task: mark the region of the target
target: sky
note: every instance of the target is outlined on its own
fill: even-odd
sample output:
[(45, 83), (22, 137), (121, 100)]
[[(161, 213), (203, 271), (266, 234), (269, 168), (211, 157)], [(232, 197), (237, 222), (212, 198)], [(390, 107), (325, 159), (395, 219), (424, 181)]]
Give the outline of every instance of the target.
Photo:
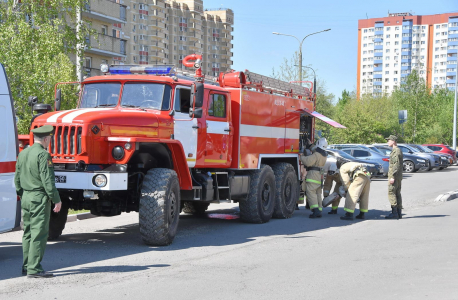
[[(410, 12), (414, 15), (425, 15), (458, 12), (458, 0), (437, 0), (433, 1), (391, 0), (372, 1), (350, 0), (321, 0), (316, 1), (296, 0), (269, 1), (253, 0), (203, 0), (205, 8), (231, 8), (234, 12), (233, 69), (240, 71), (248, 70), (268, 76), (272, 74), (272, 68), (278, 69), (286, 57), (290, 59), (299, 48), (299, 42), (292, 37), (275, 35), (271, 32), (278, 32), (296, 36), (301, 40), (308, 34), (331, 28), (330, 31), (310, 36), (305, 39), (302, 49), (303, 53), (303, 65), (310, 65), (316, 72), (317, 79), (324, 80), (327, 91), (339, 97), (344, 89), (351, 91), (356, 90), (358, 19), (387, 17), (388, 13), (403, 12)], [(313, 80), (313, 75), (306, 80)]]

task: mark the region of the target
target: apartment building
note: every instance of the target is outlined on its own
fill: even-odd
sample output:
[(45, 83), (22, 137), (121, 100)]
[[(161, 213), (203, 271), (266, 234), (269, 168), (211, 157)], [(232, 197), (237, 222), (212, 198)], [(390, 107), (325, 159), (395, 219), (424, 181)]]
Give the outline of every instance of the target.
[(91, 46), (85, 53), (84, 67), (83, 71), (85, 76), (100, 75), (100, 63), (117, 64), (172, 64), (181, 69), (186, 69), (182, 64), (183, 57), (194, 53), (203, 55), (203, 62), (202, 67), (204, 74), (214, 76), (231, 69), (233, 55), (232, 50), (234, 15), (233, 10), (224, 8), (212, 9), (204, 9), (202, 0), (184, 0), (180, 1), (164, 0), (89, 0), (87, 5), (83, 11), (83, 18), (91, 22), (92, 27), (97, 31), (97, 38), (92, 36), (87, 39)]
[(364, 19), (358, 21), (358, 51), (357, 74), (357, 90), (359, 95), (364, 94), (382, 95), (391, 92), (399, 87), (400, 83), (415, 69), (431, 88), (445, 87), (455, 89), (457, 65), (458, 39), (458, 13), (451, 13), (434, 15), (416, 16), (409, 13), (391, 13), (386, 17), (382, 18)]
[[(100, 75), (100, 64), (112, 64), (127, 61), (127, 44), (128, 40), (124, 37), (123, 29), (127, 23), (127, 15), (128, 7), (114, 0), (89, 0), (82, 9), (82, 18), (86, 21), (90, 22), (92, 28), (96, 31), (95, 35), (86, 37), (86, 42), (90, 47), (85, 50), (85, 54), (82, 71), (84, 77)], [(71, 58), (75, 61), (75, 56)]]

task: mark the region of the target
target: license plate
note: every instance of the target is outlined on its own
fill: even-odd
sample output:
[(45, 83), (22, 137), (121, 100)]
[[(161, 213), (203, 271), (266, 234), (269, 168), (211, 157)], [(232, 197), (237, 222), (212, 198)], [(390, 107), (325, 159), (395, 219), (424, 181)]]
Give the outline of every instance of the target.
[(62, 175), (57, 176), (56, 174), (55, 179), (55, 183), (66, 183), (66, 176)]

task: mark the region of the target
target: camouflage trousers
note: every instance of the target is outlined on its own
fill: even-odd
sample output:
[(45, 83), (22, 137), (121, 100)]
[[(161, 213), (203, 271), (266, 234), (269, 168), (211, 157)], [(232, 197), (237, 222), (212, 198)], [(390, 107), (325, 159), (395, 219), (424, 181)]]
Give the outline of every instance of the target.
[(402, 208), (402, 204), (401, 187), (401, 183), (402, 179), (395, 179), (395, 180), (394, 184), (390, 184), (388, 181), (388, 196), (390, 203), (392, 207), (397, 207)]

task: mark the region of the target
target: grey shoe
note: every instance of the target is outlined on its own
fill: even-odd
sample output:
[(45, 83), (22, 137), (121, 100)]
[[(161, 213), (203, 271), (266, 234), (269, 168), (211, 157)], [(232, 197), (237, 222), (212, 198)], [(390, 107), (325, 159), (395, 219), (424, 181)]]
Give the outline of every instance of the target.
[(43, 272), (39, 272), (34, 274), (29, 274), (28, 273), (27, 278), (49, 278), (54, 276), (53, 273), (48, 273), (50, 272), (41, 271)]

